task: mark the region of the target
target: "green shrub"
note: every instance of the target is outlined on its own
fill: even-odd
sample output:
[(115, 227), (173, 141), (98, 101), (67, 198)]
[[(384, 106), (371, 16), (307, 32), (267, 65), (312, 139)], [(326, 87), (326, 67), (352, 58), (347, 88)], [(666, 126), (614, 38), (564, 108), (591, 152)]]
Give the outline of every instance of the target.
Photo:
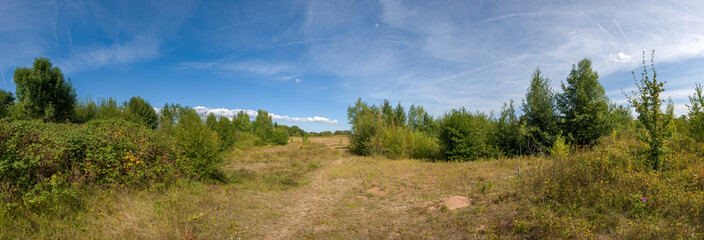
[(61, 201), (78, 201), (77, 189), (91, 185), (142, 185), (157, 181), (164, 181), (179, 173), (176, 163), (178, 159), (176, 147), (163, 136), (141, 126), (118, 119), (111, 120), (96, 120), (83, 125), (43, 123), (36, 121), (14, 121), (0, 120), (0, 197), (3, 209), (7, 210), (11, 207), (21, 205), (33, 208), (56, 207), (52, 204)]
[(178, 122), (175, 132), (176, 141), (178, 148), (185, 159), (183, 165), (190, 175), (197, 175), (207, 177), (213, 177), (217, 172), (216, 166), (220, 161), (219, 150), (220, 144), (217, 134), (205, 125), (198, 114), (192, 109), (187, 109), (182, 114)]
[(454, 109), (444, 115), (440, 125), (440, 129), (439, 140), (446, 158), (453, 160), (471, 161), (481, 157), (494, 157), (498, 155), (498, 151), (493, 141), (494, 128), (493, 123), (486, 114), (480, 113), (472, 114), (462, 108), (458, 110)]
[(283, 127), (279, 126), (273, 132), (273, 134), (271, 138), (273, 143), (279, 145), (285, 145), (288, 143), (289, 133), (287, 129)]

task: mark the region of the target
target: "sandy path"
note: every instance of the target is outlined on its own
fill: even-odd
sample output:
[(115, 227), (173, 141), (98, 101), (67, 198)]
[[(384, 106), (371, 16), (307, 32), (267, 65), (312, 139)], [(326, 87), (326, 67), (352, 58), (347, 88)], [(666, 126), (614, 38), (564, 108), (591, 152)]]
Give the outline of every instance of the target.
[[(280, 193), (281, 206), (283, 206), (281, 217), (272, 225), (265, 227), (265, 239), (293, 239), (296, 233), (305, 226), (311, 226), (314, 216), (323, 216), (329, 213), (330, 208), (342, 198), (344, 193), (351, 189), (353, 185), (347, 184), (346, 180), (337, 180), (331, 181), (327, 176), (330, 169), (349, 160), (346, 153), (341, 153), (336, 160), (329, 159), (323, 160), (326, 165), (310, 173), (310, 182), (304, 186)], [(338, 148), (337, 144), (325, 144), (332, 149)]]

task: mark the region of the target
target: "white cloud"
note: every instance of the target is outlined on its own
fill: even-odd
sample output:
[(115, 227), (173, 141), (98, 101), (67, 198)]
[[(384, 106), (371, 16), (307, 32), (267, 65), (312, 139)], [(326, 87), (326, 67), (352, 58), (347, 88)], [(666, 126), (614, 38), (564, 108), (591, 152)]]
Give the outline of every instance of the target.
[[(204, 115), (208, 115), (212, 113), (217, 116), (222, 116), (227, 117), (231, 119), (235, 116), (240, 112), (246, 112), (252, 119), (258, 115), (258, 112), (253, 110), (237, 109), (213, 108), (199, 106), (192, 108), (199, 114)], [(278, 115), (273, 113), (269, 113), (269, 115), (273, 120), (277, 120), (289, 122), (309, 122), (335, 125), (339, 124), (337, 120), (331, 120), (327, 118), (317, 116), (313, 117), (293, 117)]]
[(301, 79), (300, 78), (296, 78), (295, 81), (296, 83), (300, 84), (301, 83)]
[(609, 59), (610, 59), (615, 62), (626, 63), (624, 62), (629, 62), (632, 60), (632, 56), (626, 54), (622, 52), (617, 53), (619, 54), (609, 54)]

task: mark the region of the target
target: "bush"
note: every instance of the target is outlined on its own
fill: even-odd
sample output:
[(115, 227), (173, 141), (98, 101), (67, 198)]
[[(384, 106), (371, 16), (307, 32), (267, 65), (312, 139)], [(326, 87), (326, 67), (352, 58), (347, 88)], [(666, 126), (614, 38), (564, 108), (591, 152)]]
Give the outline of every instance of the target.
[(32, 208), (53, 207), (52, 203), (68, 200), (74, 202), (78, 201), (77, 189), (90, 185), (141, 185), (166, 180), (178, 173), (177, 163), (179, 159), (174, 145), (167, 139), (141, 126), (117, 119), (92, 121), (85, 125), (61, 124), (47, 124), (37, 121), (14, 121), (0, 120), (0, 197), (3, 209), (7, 210), (20, 204)]
[(273, 143), (279, 145), (285, 145), (288, 143), (289, 133), (287, 129), (281, 126), (279, 126), (273, 131), (272, 140)]
[(445, 114), (440, 124), (440, 129), (439, 140), (446, 158), (453, 160), (471, 161), (481, 157), (496, 157), (499, 151), (496, 148), (493, 141), (494, 128), (493, 123), (486, 114), (480, 113), (472, 114), (462, 108), (458, 110), (454, 109)]
[(217, 172), (216, 166), (220, 161), (219, 150), (220, 144), (217, 134), (205, 125), (194, 109), (186, 109), (181, 115), (175, 130), (175, 134), (177, 146), (185, 160), (182, 164), (190, 175), (197, 175), (207, 177), (214, 177)]
[(617, 234), (633, 231), (638, 232), (638, 229), (628, 229), (632, 226), (614, 227), (612, 222), (622, 221), (614, 218), (625, 218), (624, 222), (648, 222), (670, 227), (655, 229), (663, 233), (668, 231), (677, 232), (672, 238), (698, 238), (693, 234), (704, 232), (704, 163), (702, 159), (704, 146), (684, 135), (676, 135), (668, 145), (672, 151), (664, 160), (660, 171), (653, 170), (651, 166), (639, 152), (650, 147), (646, 143), (639, 141), (634, 132), (618, 132), (613, 136), (600, 138), (600, 144), (591, 149), (557, 157), (546, 165), (531, 173), (526, 195), (532, 196), (540, 211), (558, 214), (562, 217), (577, 220), (583, 219), (590, 222), (591, 231), (609, 234), (609, 230)]

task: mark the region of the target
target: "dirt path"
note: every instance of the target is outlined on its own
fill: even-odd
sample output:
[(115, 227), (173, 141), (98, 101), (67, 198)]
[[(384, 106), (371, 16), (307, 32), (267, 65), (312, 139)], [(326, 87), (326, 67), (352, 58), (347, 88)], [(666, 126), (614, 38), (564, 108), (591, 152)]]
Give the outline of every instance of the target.
[[(288, 191), (282, 192), (280, 198), (283, 207), (281, 217), (272, 225), (267, 227), (265, 235), (265, 239), (293, 239), (296, 233), (305, 226), (310, 226), (311, 221), (315, 221), (314, 217), (324, 215), (333, 205), (341, 199), (343, 194), (352, 188), (351, 184), (346, 184), (345, 180), (336, 180), (332, 181), (328, 179), (327, 174), (329, 170), (336, 166), (344, 163), (350, 160), (348, 153), (341, 152), (337, 159), (326, 159), (324, 166), (310, 173), (310, 182), (304, 186)], [(339, 149), (338, 144), (325, 144), (332, 149)]]

